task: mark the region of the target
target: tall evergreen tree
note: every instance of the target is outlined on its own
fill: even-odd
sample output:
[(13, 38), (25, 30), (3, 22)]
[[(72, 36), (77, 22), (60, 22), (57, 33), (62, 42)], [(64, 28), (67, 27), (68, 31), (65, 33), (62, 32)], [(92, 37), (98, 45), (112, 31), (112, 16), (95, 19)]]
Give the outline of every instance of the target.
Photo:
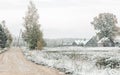
[(10, 47), (11, 44), (13, 39), (11, 34), (7, 27), (6, 26), (6, 22), (3, 20), (1, 24), (7, 37), (7, 42), (6, 47)]
[(4, 29), (1, 23), (0, 25), (0, 46), (1, 48), (5, 48), (7, 43), (7, 41), (8, 39)]
[(44, 42), (43, 38), (43, 34), (41, 30), (40, 29), (39, 18), (39, 14), (38, 16), (37, 10), (35, 6), (32, 1), (30, 1), (30, 5), (28, 6), (28, 10), (25, 17), (24, 18), (24, 25), (25, 29), (22, 35), (22, 36), (24, 39), (28, 44), (30, 49), (37, 49), (41, 50), (43, 47), (45, 43)]

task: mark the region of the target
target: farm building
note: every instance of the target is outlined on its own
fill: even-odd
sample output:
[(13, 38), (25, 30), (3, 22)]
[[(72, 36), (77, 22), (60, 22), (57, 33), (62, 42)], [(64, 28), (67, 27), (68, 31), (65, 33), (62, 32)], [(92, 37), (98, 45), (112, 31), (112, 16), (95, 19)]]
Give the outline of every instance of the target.
[(98, 41), (98, 46), (101, 47), (114, 47), (112, 46), (120, 47), (120, 36), (115, 36), (112, 42), (109, 38), (105, 37), (103, 38)]
[(100, 38), (97, 37), (99, 36), (94, 36), (87, 42), (85, 46), (88, 47), (112, 47), (117, 46), (115, 47), (120, 47), (120, 36), (118, 34), (114, 37), (113, 41), (108, 38), (109, 37), (104, 37), (100, 39)]
[(113, 46), (113, 42), (111, 42), (111, 40), (109, 38), (105, 37), (101, 39), (100, 39), (97, 44), (98, 44), (99, 47), (112, 47)]
[(97, 43), (99, 41), (97, 36), (93, 36), (89, 41), (88, 39), (88, 43), (87, 41), (85, 45), (87, 47), (97, 47), (98, 46)]
[(73, 44), (74, 43), (67, 41), (69, 42), (63, 42), (62, 45), (65, 46), (72, 46)]
[(87, 39), (84, 39), (80, 40), (76, 40), (73, 42), (73, 46), (85, 46), (86, 44), (89, 40)]
[(114, 42), (116, 47), (120, 47), (120, 36), (116, 36), (114, 39)]
[(86, 44), (89, 40), (90, 39), (84, 39), (74, 38), (76, 39), (72, 38), (67, 38), (69, 39), (45, 39), (45, 41), (47, 45), (47, 47), (54, 47), (67, 46), (85, 46)]

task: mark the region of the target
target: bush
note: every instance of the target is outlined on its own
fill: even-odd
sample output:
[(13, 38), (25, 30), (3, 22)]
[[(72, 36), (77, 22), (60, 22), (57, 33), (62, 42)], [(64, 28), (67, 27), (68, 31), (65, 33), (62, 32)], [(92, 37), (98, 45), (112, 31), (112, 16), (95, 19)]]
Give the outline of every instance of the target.
[(100, 69), (111, 68), (112, 69), (119, 68), (120, 66), (120, 60), (116, 59), (117, 58), (112, 58), (112, 59), (109, 57), (108, 57), (104, 58), (106, 57), (102, 57), (98, 59), (97, 60), (95, 64), (99, 70)]

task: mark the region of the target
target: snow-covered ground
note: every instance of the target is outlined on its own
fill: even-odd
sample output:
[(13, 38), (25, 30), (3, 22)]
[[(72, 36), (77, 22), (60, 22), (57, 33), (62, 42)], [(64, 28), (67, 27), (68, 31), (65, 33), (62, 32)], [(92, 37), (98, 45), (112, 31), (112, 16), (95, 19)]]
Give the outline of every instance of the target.
[(110, 47), (112, 48), (104, 47), (106, 48), (101, 47), (91, 48), (93, 47), (89, 48), (83, 47), (84, 48), (80, 47), (60, 47), (56, 48), (45, 48), (45, 50), (40, 51), (36, 50), (30, 51), (30, 50), (26, 48), (25, 47), (23, 51), (27, 59), (32, 61), (36, 63), (37, 64), (43, 65), (46, 66), (53, 68), (55, 68), (63, 72), (64, 72), (69, 75), (120, 75), (120, 48), (114, 47), (116, 48)]

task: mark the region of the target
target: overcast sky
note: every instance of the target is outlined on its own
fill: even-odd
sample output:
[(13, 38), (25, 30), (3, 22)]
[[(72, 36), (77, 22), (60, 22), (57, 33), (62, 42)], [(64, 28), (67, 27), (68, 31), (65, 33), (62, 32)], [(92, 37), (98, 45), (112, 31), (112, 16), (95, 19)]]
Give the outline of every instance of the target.
[[(95, 33), (93, 27), (90, 23), (90, 22), (94, 20), (92, 19), (100, 13), (112, 13), (117, 16), (118, 20), (118, 24), (120, 21), (120, 0), (33, 0), (33, 1), (36, 5), (36, 7), (40, 16), (40, 23), (42, 27), (41, 29), (42, 29), (45, 38), (89, 38), (96, 34)], [(24, 17), (27, 10), (27, 5), (28, 7), (29, 0), (0, 0), (0, 21), (5, 20), (6, 22), (6, 24), (9, 29), (14, 36), (18, 36), (19, 35), (19, 31), (23, 26), (23, 20), (22, 18)]]

